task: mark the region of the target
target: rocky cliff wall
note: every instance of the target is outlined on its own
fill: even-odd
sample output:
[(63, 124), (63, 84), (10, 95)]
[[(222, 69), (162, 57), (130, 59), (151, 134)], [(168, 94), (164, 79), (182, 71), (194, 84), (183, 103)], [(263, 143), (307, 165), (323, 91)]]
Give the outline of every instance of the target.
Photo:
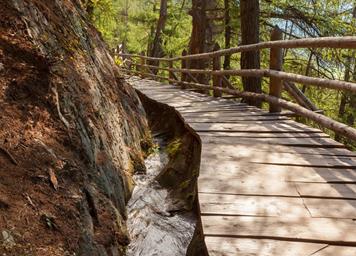
[(5, 0), (0, 2), (0, 160), (0, 252), (11, 255), (122, 255), (129, 240), (126, 229), (126, 214), (125, 207), (133, 186), (131, 177), (134, 172), (144, 169), (141, 147), (149, 144), (150, 137), (143, 108), (133, 89), (123, 81), (106, 47), (95, 28), (88, 21), (78, 0)]

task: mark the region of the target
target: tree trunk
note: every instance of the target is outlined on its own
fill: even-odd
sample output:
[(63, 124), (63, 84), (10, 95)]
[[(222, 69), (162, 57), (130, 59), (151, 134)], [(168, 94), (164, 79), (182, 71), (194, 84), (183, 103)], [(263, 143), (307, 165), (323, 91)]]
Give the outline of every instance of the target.
[[(149, 56), (154, 57), (162, 57), (164, 56), (162, 46), (162, 39), (161, 34), (162, 36), (162, 31), (164, 30), (167, 18), (167, 0), (161, 0), (160, 5), (160, 13), (156, 28), (155, 33), (154, 39), (150, 50), (149, 52)], [(157, 61), (149, 61), (149, 65), (159, 66), (159, 62)], [(157, 74), (158, 70), (156, 69), (151, 71), (154, 73)]]
[[(342, 92), (340, 104), (339, 109), (338, 117), (348, 124), (350, 126), (355, 126), (356, 106), (356, 93), (350, 92), (344, 91), (346, 92)], [(345, 65), (345, 73), (344, 80), (349, 81), (351, 80), (356, 81), (356, 64), (355, 57), (356, 53), (354, 49), (353, 51), (349, 51), (350, 56), (348, 56)], [(356, 7), (354, 7), (353, 12), (353, 17), (352, 24), (356, 24)], [(343, 142), (343, 140), (340, 134), (335, 134), (335, 140)], [(353, 73), (351, 78), (351, 72), (352, 74), (351, 67), (353, 64)]]
[[(243, 45), (254, 44), (259, 42), (259, 0), (241, 0), (240, 3), (241, 27), (241, 44)], [(241, 55), (241, 69), (260, 69), (260, 55), (259, 51), (251, 51), (249, 52), (243, 52)], [(251, 92), (261, 93), (261, 78), (255, 77), (246, 77), (242, 78), (244, 90)], [(261, 100), (251, 98), (246, 100), (247, 104), (258, 106), (256, 107), (261, 107), (262, 103)]]
[(86, 11), (90, 20), (92, 21), (93, 19), (94, 5), (92, 0), (88, 0), (86, 4)]
[[(228, 0), (224, 0), (225, 18), (224, 16), (225, 32), (225, 48), (227, 49), (231, 47), (231, 32), (232, 30), (230, 22), (231, 22), (230, 15), (230, 1)], [(225, 70), (230, 69), (230, 59), (231, 55), (226, 55), (224, 59), (224, 62), (223, 67)]]
[[(206, 6), (206, 0), (192, 0), (192, 8), (190, 14), (192, 17), (192, 32), (190, 42), (190, 47), (189, 54), (195, 54), (202, 53), (206, 52), (206, 31), (207, 27)], [(196, 69), (204, 69), (207, 65), (207, 60), (190, 60), (189, 63), (189, 68)], [(207, 84), (207, 80), (205, 75), (200, 74), (195, 77), (199, 83)]]

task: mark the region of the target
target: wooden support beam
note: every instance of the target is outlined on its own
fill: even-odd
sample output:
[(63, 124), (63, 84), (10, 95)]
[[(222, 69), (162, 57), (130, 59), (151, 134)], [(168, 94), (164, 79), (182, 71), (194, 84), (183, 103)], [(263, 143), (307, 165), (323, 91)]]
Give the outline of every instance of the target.
[[(281, 71), (282, 70), (283, 60), (283, 52), (282, 48), (271, 48), (270, 53), (270, 69), (273, 70)], [(275, 97), (280, 98), (281, 96), (283, 85), (282, 79), (281, 79), (277, 77), (271, 77), (270, 80), (270, 90), (269, 94)], [(283, 34), (281, 30), (280, 30), (277, 25), (273, 30), (271, 34), (271, 41), (273, 41), (282, 40), (283, 36)], [(282, 110), (281, 106), (273, 104), (270, 104), (269, 109), (270, 113), (277, 113), (282, 111)]]
[(145, 73), (145, 69), (146, 61), (144, 54), (145, 55), (144, 51), (142, 51), (140, 55), (140, 63), (139, 70), (141, 73), (141, 78), (145, 78), (144, 77), (143, 73)]
[(223, 87), (231, 89), (235, 89), (235, 88), (231, 83), (227, 77), (223, 75), (222, 77), (223, 81), (223, 85), (224, 85)]
[[(173, 72), (174, 71), (170, 71), (174, 68), (173, 65), (173, 61), (169, 61), (168, 64), (170, 70), (169, 71), (169, 79), (174, 80), (175, 80), (175, 76)], [(170, 81), (169, 80), (169, 84), (174, 84), (174, 82)], [(172, 55), (169, 56), (172, 57)]]
[(283, 84), (285, 89), (289, 94), (291, 96), (295, 99), (297, 103), (304, 107), (313, 111), (318, 111), (318, 109), (304, 94), (294, 83), (285, 81)]
[[(214, 71), (220, 71), (221, 69), (221, 57), (219, 56), (215, 57), (214, 57), (212, 61)], [(213, 82), (213, 87), (222, 87), (222, 78), (220, 75), (216, 74), (215, 76), (214, 74), (212, 78)], [(216, 97), (221, 97), (223, 92), (214, 90), (213, 92), (213, 96)], [(216, 43), (214, 47), (214, 51), (220, 50), (220, 47), (218, 43)]]
[[(182, 61), (181, 59), (181, 69), (187, 69), (188, 67), (187, 63), (188, 61), (183, 59)], [(182, 72), (181, 73), (181, 81), (183, 82), (187, 82), (187, 74)], [(186, 49), (185, 48), (182, 52), (182, 56), (186, 56), (188, 54)], [(180, 86), (183, 88), (181, 89), (186, 89), (185, 85), (184, 84), (180, 84)]]

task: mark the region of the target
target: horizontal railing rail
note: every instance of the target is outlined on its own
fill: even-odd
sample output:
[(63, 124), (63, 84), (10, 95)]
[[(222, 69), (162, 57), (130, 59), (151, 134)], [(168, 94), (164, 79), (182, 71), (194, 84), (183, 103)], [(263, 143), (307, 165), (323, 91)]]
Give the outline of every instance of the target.
[[(340, 122), (334, 120), (321, 114), (317, 107), (293, 84), (293, 82), (305, 85), (344, 91), (348, 91), (352, 93), (356, 93), (356, 84), (348, 81), (334, 80), (306, 76), (282, 71), (283, 56), (282, 52), (283, 48), (325, 48), (356, 49), (356, 37), (336, 37), (314, 38), (291, 40), (273, 40), (281, 37), (281, 32), (277, 27), (272, 33), (272, 41), (226, 49), (206, 53), (190, 55), (181, 54), (184, 56), (168, 58), (156, 58), (133, 54), (120, 54), (121, 57), (125, 58), (126, 67), (121, 67), (122, 71), (150, 78), (165, 80), (172, 84), (176, 84), (184, 88), (193, 88), (206, 91), (212, 91), (214, 96), (221, 96), (225, 94), (243, 98), (251, 98), (260, 100), (269, 103), (271, 113), (279, 113), (283, 109), (289, 110), (300, 116), (307, 118), (336, 133), (345, 137), (356, 141), (356, 129)], [(262, 50), (263, 49), (270, 49), (270, 69), (251, 69), (229, 70), (221, 70), (221, 62), (220, 58), (225, 55), (230, 55), (241, 52)], [(270, 78), (270, 94), (240, 91), (233, 86), (228, 78), (232, 76), (247, 77), (263, 77)], [(212, 69), (189, 69), (189, 61), (194, 60), (212, 58)], [(209, 75), (212, 85), (203, 84), (199, 82), (195, 75)], [(294, 103), (280, 97), (284, 89), (297, 103)], [(173, 62), (181, 60), (181, 68), (174, 68)], [(168, 77), (159, 75), (155, 71), (168, 71)], [(157, 66), (146, 64), (146, 61), (154, 61)], [(161, 62), (167, 62), (168, 66), (163, 67), (159, 66)], [(181, 73), (178, 79), (177, 73)], [(139, 58), (139, 62), (134, 60)], [(136, 70), (133, 70), (133, 65)]]
[(173, 61), (185, 60), (200, 59), (218, 57), (226, 55), (231, 55), (236, 53), (252, 51), (275, 48), (293, 49), (294, 48), (325, 48), (348, 49), (356, 49), (356, 36), (350, 36), (348, 37), (333, 37), (311, 38), (304, 39), (286, 40), (281, 40), (264, 42), (255, 44), (247, 45), (226, 49), (205, 53), (189, 55), (173, 57), (171, 58), (158, 58), (140, 55), (130, 54), (119, 54), (123, 57), (133, 57), (142, 58), (147, 60), (166, 61), (168, 62)]
[(230, 76), (232, 75), (246, 77), (272, 77), (293, 82), (302, 83), (306, 85), (316, 86), (321, 87), (332, 89), (350, 91), (356, 93), (356, 84), (354, 83), (338, 80), (331, 80), (327, 79), (310, 77), (301, 75), (268, 69), (252, 69), (230, 70), (210, 70), (188, 69), (180, 69), (160, 67), (149, 65), (135, 64), (135, 65), (151, 69), (162, 70), (172, 72), (188, 73), (193, 74), (198, 74), (217, 75), (222, 76), (226, 75)]

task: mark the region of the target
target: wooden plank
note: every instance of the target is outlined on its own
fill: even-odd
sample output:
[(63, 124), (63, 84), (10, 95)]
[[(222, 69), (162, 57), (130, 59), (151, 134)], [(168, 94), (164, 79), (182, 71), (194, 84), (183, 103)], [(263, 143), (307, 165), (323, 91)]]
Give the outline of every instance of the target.
[(200, 103), (210, 101), (211, 100), (199, 98), (192, 98), (180, 97), (172, 95), (167, 96), (163, 97), (161, 97), (158, 95), (153, 96), (147, 95), (151, 98), (162, 103), (170, 104), (173, 103), (177, 102), (194, 103)]
[[(262, 111), (255, 110), (241, 106), (241, 107), (236, 106), (238, 107), (229, 108), (225, 108), (218, 111), (214, 111), (213, 113), (227, 114), (232, 116), (235, 117), (258, 116), (271, 117), (280, 117), (287, 118), (285, 115), (269, 114)], [(194, 113), (195, 114), (191, 116), (198, 117), (203, 116), (201, 115), (212, 113), (212, 109), (211, 111), (210, 108), (198, 107), (193, 108), (195, 109), (189, 108), (184, 108), (181, 110), (179, 110), (180, 114), (189, 118), (192, 113)]]
[(286, 132), (282, 133), (266, 132), (257, 133), (245, 132), (197, 132), (198, 134), (202, 136), (222, 137), (226, 137), (247, 138), (329, 138), (329, 135), (326, 134), (321, 132), (308, 133), (296, 132)]
[[(312, 133), (291, 132), (277, 133), (270, 133), (266, 132), (262, 133), (240, 132), (197, 132), (197, 134), (202, 136), (202, 137), (206, 136), (217, 137), (224, 137), (247, 138), (254, 138), (258, 139), (267, 138), (328, 138), (330, 137), (326, 134), (322, 133), (316, 133), (318, 132)], [(272, 146), (279, 146), (277, 145), (269, 145), (271, 146), (269, 149), (270, 151)], [(258, 150), (259, 153), (262, 150)]]
[(258, 195), (281, 196), (291, 196), (298, 197), (299, 195), (293, 183), (285, 182), (277, 179), (273, 179), (274, 175), (270, 175), (269, 180), (264, 180), (269, 176), (266, 174), (261, 177), (257, 177), (254, 175), (248, 175), (242, 179), (240, 177), (245, 175), (240, 173), (239, 178), (235, 175), (228, 179), (225, 177), (206, 175), (201, 174), (198, 180), (198, 193), (222, 193), (240, 195)]
[(310, 213), (312, 217), (319, 218), (339, 218), (356, 219), (356, 200), (340, 200), (313, 198), (304, 198), (303, 200)]
[[(251, 146), (247, 148), (243, 146), (232, 144), (226, 144), (222, 143), (218, 145), (214, 144), (204, 144), (202, 149), (214, 153), (226, 154), (228, 152), (233, 152), (238, 151), (245, 152), (249, 155), (251, 151), (257, 154), (266, 154), (266, 152), (286, 153), (290, 153), (302, 155), (306, 154), (307, 155), (333, 156), (341, 156), (356, 157), (356, 153), (350, 151), (346, 149), (338, 148), (331, 148), (327, 149), (319, 148), (311, 148), (288, 146), (274, 145), (256, 144)], [(289, 134), (291, 134), (293, 138), (294, 133), (267, 133), (269, 132), (261, 134), (245, 133), (257, 136), (261, 135), (263, 137), (264, 135), (269, 136), (276, 136), (274, 137), (284, 136), (288, 137)], [(308, 133), (305, 135), (312, 136), (317, 135), (321, 133)], [(303, 132), (299, 134), (304, 134)]]
[(185, 121), (189, 123), (191, 122), (198, 123), (208, 123), (206, 122), (213, 123), (233, 123), (237, 122), (242, 123), (247, 122), (255, 124), (255, 123), (259, 123), (267, 121), (282, 121), (287, 120), (289, 119), (285, 117), (271, 116), (247, 116), (225, 117), (223, 116), (215, 118), (195, 117), (193, 118), (183, 115)]
[(309, 183), (295, 183), (298, 192), (301, 196), (306, 197), (318, 197), (337, 198), (352, 199), (356, 199), (356, 184), (329, 184)]
[(189, 117), (213, 117), (213, 118), (221, 116), (227, 116), (231, 117), (240, 116), (245, 116), (249, 114), (258, 114), (266, 116), (280, 116), (278, 115), (270, 115), (267, 113), (263, 111), (249, 107), (243, 106), (238, 106), (238, 105), (231, 108), (231, 107), (220, 108), (218, 109), (212, 110), (212, 108), (208, 108), (208, 107), (202, 110), (199, 108), (190, 109), (184, 110), (179, 110), (182, 114), (183, 115)]
[[(191, 113), (182, 113), (182, 116), (192, 119), (197, 118), (205, 118), (213, 120), (211, 121), (218, 120), (218, 118), (226, 118), (241, 117), (240, 113), (241, 114), (245, 114), (242, 116), (246, 116), (248, 114), (265, 114), (264, 117), (270, 117), (268, 118), (275, 117), (275, 118), (280, 116), (276, 115), (265, 115), (267, 114), (261, 111), (252, 111), (247, 109), (246, 111), (242, 112), (242, 113), (235, 111), (236, 112), (229, 111), (227, 112), (222, 110), (218, 110), (214, 112), (196, 113), (197, 112)], [(243, 109), (245, 110), (245, 108), (240, 108)], [(284, 118), (286, 119), (287, 118), (283, 117)]]
[(227, 179), (244, 179), (249, 176), (252, 179), (273, 178), (282, 181), (292, 182), (325, 183), (331, 182), (348, 183), (356, 183), (356, 170), (346, 169), (319, 168), (299, 166), (267, 165), (261, 165), (241, 163), (238, 164), (234, 161), (211, 159), (208, 161), (202, 161), (200, 172), (200, 177), (207, 176), (213, 176), (217, 174), (222, 178)]
[(193, 106), (197, 107), (202, 106), (212, 106), (216, 107), (229, 105), (231, 104), (225, 103), (214, 102), (208, 101), (198, 100), (194, 101), (187, 99), (174, 99), (167, 101), (160, 100), (156, 98), (152, 97), (149, 97), (155, 100), (159, 101), (162, 103), (168, 104), (168, 105), (176, 108), (181, 107), (190, 108)]
[(320, 168), (296, 167), (282, 166), (278, 166), (281, 168), (285, 168), (290, 170), (294, 174), (285, 175), (285, 181), (292, 182), (317, 183), (352, 183), (356, 184), (356, 170), (344, 169)]
[(193, 111), (196, 109), (208, 109), (215, 108), (213, 109), (222, 108), (227, 108), (229, 109), (234, 107), (238, 107), (240, 105), (237, 103), (233, 104), (229, 103), (213, 102), (206, 102), (198, 104), (198, 103), (192, 105), (186, 104), (188, 103), (178, 104), (180, 102), (176, 102), (176, 103), (171, 103), (172, 107), (174, 104), (176, 109), (180, 111), (183, 110), (189, 110)]
[[(321, 167), (338, 168), (356, 169), (356, 158), (338, 156), (338, 157), (331, 156), (309, 155), (302, 155), (290, 153), (271, 152), (268, 154), (257, 154), (248, 148), (236, 145), (233, 151), (221, 153), (222, 152), (216, 152), (205, 149), (203, 144), (202, 151), (202, 157), (206, 159), (210, 159), (227, 160), (234, 161), (238, 163), (244, 162), (257, 164), (276, 165), (303, 166)], [(284, 141), (290, 138), (275, 138)], [(306, 138), (298, 138), (294, 140), (303, 140)]]
[(297, 124), (291, 125), (287, 123), (265, 124), (254, 125), (250, 124), (249, 125), (236, 123), (232, 124), (220, 123), (194, 123), (190, 122), (189, 124), (192, 128), (198, 132), (205, 132), (209, 131), (211, 132), (215, 131), (220, 132), (229, 132), (227, 131), (236, 132), (317, 132), (321, 132), (318, 129), (301, 127)]
[(330, 245), (324, 248), (325, 249), (320, 250), (314, 254), (311, 255), (315, 256), (355, 256), (356, 254), (356, 247), (337, 246), (330, 246)]
[[(178, 108), (178, 109), (181, 113), (194, 114), (199, 114), (200, 112), (207, 113), (221, 112), (228, 113), (233, 113), (238, 114), (240, 109), (241, 110), (248, 110), (253, 111), (260, 112), (266, 115), (272, 115), (255, 107), (252, 107), (247, 105), (243, 103), (234, 103), (236, 104), (231, 104), (218, 107), (220, 108), (215, 108), (211, 106), (194, 107), (188, 108)], [(273, 115), (277, 115), (278, 114), (273, 114)]]
[(228, 137), (220, 137), (206, 136), (202, 136), (198, 133), (200, 136), (202, 142), (208, 144), (225, 144), (246, 145), (265, 144), (272, 145), (295, 146), (319, 147), (329, 148), (345, 148), (344, 145), (333, 140), (328, 138), (250, 138)]
[(229, 195), (225, 194), (203, 193), (199, 193), (199, 200), (201, 212), (202, 215), (234, 215), (257, 216), (285, 216), (283, 217), (292, 216), (310, 217), (309, 213), (303, 204), (303, 200), (301, 198), (285, 197), (275, 197), (253, 196)]
[(298, 217), (294, 218), (270, 217), (257, 217), (235, 216), (201, 216), (202, 219), (204, 234), (210, 236), (223, 236), (246, 237), (256, 238), (260, 237), (265, 238), (272, 238), (299, 241), (307, 241), (356, 245), (356, 224), (353, 220), (345, 219), (311, 218), (302, 218)]
[[(294, 242), (273, 240), (263, 239), (233, 238), (227, 237), (219, 237), (209, 236), (205, 238), (205, 242), (207, 246), (210, 256), (274, 256), (278, 255), (291, 256), (304, 256), (311, 255), (327, 246), (327, 244), (313, 243)], [(339, 254), (328, 254), (328, 256), (335, 256)], [(355, 254), (350, 254), (346, 256), (354, 255)]]

